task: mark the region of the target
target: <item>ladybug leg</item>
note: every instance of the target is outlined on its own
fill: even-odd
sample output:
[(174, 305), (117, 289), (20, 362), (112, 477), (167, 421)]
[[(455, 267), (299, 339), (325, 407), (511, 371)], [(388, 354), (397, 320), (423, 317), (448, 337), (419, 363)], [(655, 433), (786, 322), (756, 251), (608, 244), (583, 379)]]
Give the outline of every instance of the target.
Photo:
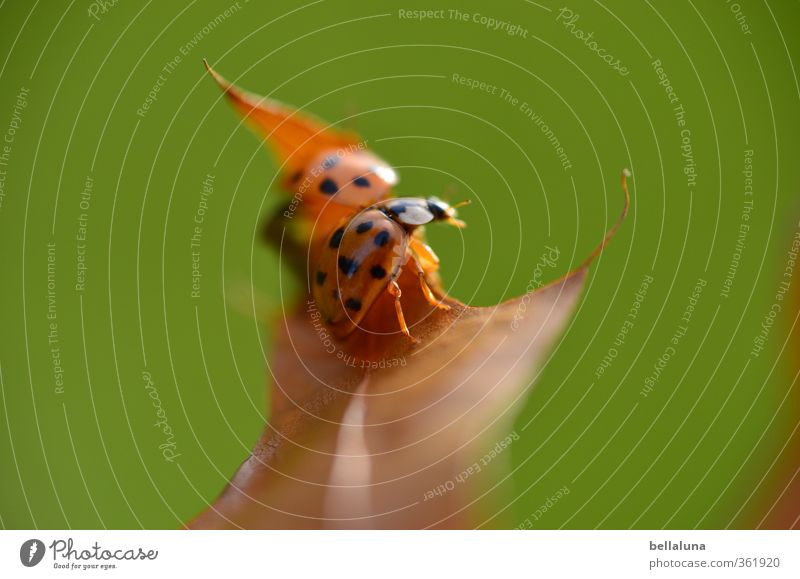
[(399, 286), (395, 280), (392, 280), (387, 287), (387, 291), (395, 298), (395, 307), (396, 313), (401, 330), (414, 344), (419, 343), (419, 340), (411, 335), (408, 326), (407, 326), (400, 301), (402, 292)]
[(434, 272), (438, 270), (440, 260), (431, 247), (421, 240), (413, 236), (410, 238), (410, 247), (419, 261), (420, 266), (426, 271), (430, 272)]
[(428, 285), (425, 276), (425, 271), (417, 259), (416, 255), (412, 254), (408, 263), (413, 269), (418, 276), (423, 294), (428, 302), (430, 304), (438, 308), (446, 311), (450, 309), (450, 306), (437, 299)]

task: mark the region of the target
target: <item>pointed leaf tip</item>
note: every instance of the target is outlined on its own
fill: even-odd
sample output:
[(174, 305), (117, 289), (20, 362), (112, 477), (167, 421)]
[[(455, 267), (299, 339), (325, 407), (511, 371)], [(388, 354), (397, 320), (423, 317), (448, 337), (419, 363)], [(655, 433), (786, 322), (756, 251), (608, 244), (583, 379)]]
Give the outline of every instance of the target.
[(206, 69), (237, 111), (257, 133), (261, 134), (281, 164), (286, 163), (289, 173), (305, 166), (313, 157), (327, 150), (335, 150), (357, 144), (360, 140), (358, 136), (337, 130), (309, 113), (287, 106), (276, 100), (242, 90), (222, 76), (203, 58)]

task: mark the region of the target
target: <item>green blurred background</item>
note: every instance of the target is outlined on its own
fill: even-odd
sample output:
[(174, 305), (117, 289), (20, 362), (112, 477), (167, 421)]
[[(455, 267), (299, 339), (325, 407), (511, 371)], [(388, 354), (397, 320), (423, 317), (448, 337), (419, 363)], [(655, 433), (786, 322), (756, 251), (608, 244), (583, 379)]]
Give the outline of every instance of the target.
[[(798, 2), (587, 2), (568, 6), (577, 20), (552, 2), (308, 2), (120, 2), (7, 2), (0, 5), (0, 131), (6, 135), (0, 214), (2, 256), (0, 522), (4, 528), (175, 528), (213, 501), (253, 445), (264, 425), (270, 330), (249, 312), (252, 290), (261, 316), (278, 309), (297, 284), (279, 275), (276, 253), (259, 240), (260, 220), (285, 199), (273, 186), (277, 167), (221, 96), (200, 63), (203, 56), (238, 86), (302, 107), (333, 123), (358, 130), (372, 149), (399, 168), (401, 195), (439, 195), (455, 186), (454, 198), (476, 201), (462, 212), (469, 229), (429, 228), (429, 239), (443, 261), (442, 272), (451, 294), (473, 305), (488, 305), (524, 293), (531, 283), (556, 279), (589, 253), (621, 210), (620, 170), (630, 167), (633, 202), (627, 223), (592, 269), (580, 307), (514, 427), (521, 439), (512, 445), (514, 503), (485, 526), (706, 528), (755, 526), (769, 507), (787, 463), (784, 447), (797, 420), (786, 339), (796, 314), (787, 306), (777, 315), (760, 356), (750, 352), (777, 292), (798, 218), (799, 92), (795, 64), (800, 53)], [(192, 297), (192, 234), (206, 176), (214, 181), (199, 240), (200, 297)], [(679, 325), (687, 328), (649, 396), (641, 393)], [(696, 177), (691, 185), (674, 107), (683, 104)], [(653, 278), (624, 342), (614, 342), (647, 275)], [(706, 282), (688, 326), (681, 319), (699, 278)], [(534, 271), (547, 246), (560, 250), (556, 266)], [(659, 59), (679, 102), (671, 103), (654, 66)], [(752, 196), (745, 196), (745, 152), (752, 149)], [(494, 92), (455, 83), (453, 74), (497, 87)], [(154, 395), (173, 434), (169, 440), (157, 425)], [(596, 45), (628, 69), (624, 76), (592, 50)], [(544, 513), (534, 513), (564, 486), (569, 491)], [(428, 20), (405, 17), (412, 10), (442, 10)], [(732, 261), (737, 263), (729, 294), (721, 295)], [(595, 374), (612, 347), (615, 358), (601, 376)], [(553, 131), (550, 135), (526, 113), (524, 103)], [(85, 287), (77, 288), (80, 262), (85, 265)], [(749, 225), (736, 258), (741, 223)], [(746, 199), (754, 202), (747, 221), (742, 217)], [(154, 86), (157, 99), (142, 110)]]

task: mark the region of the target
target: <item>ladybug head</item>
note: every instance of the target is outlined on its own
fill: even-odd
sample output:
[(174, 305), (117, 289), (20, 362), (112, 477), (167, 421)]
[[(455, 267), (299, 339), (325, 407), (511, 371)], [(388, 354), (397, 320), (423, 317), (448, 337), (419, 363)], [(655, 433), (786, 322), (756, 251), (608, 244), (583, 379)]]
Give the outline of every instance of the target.
[(427, 207), (436, 221), (444, 221), (461, 229), (467, 225), (464, 222), (456, 218), (456, 208), (470, 203), (470, 200), (463, 201), (451, 206), (447, 203), (436, 197), (429, 197), (427, 200)]

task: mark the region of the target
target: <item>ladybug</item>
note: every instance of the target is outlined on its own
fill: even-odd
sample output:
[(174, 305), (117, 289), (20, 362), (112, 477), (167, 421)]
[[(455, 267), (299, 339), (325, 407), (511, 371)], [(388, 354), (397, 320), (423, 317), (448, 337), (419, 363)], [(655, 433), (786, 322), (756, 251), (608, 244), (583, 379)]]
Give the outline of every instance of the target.
[(283, 172), (283, 187), (294, 194), (284, 217), (293, 217), (293, 205), (299, 206), (303, 219), (291, 222), (305, 230), (293, 233), (306, 245), (313, 299), (334, 336), (344, 338), (351, 334), (384, 291), (392, 295), (400, 330), (413, 342), (419, 341), (410, 334), (400, 302), (401, 292), (397, 279), (407, 266), (418, 276), (421, 292), (427, 302), (445, 311), (450, 307), (436, 298), (427, 280), (439, 269), (439, 258), (425, 242), (422, 226), (439, 220), (461, 228), (466, 225), (456, 217), (456, 208), (466, 202), (451, 206), (437, 198), (393, 198), (392, 191), (398, 180), (395, 171), (384, 161), (366, 149), (365, 144), (355, 135), (332, 128), (320, 120), (270, 99), (242, 91), (219, 75), (204, 61), (206, 68), (235, 107), (265, 138), (280, 164)]
[(410, 333), (403, 314), (400, 287), (396, 281), (404, 267), (409, 267), (418, 277), (421, 291), (428, 303), (446, 311), (450, 307), (437, 299), (426, 281), (427, 274), (438, 270), (439, 260), (434, 251), (415, 234), (421, 226), (436, 221), (442, 221), (461, 228), (466, 225), (456, 217), (456, 208), (435, 197), (426, 199), (409, 197), (384, 200), (363, 209), (341, 223), (326, 239), (312, 279), (314, 301), (334, 335), (343, 339), (352, 332), (382, 292), (389, 292), (394, 298), (395, 310), (400, 329), (412, 342), (419, 342)]
[(397, 184), (398, 178), (394, 170), (382, 160), (370, 152), (358, 149), (354, 151), (339, 149), (320, 153), (306, 165), (298, 169), (288, 177), (287, 189), (302, 192), (306, 199), (324, 203), (330, 201), (342, 205), (362, 207), (390, 196), (392, 187)]

